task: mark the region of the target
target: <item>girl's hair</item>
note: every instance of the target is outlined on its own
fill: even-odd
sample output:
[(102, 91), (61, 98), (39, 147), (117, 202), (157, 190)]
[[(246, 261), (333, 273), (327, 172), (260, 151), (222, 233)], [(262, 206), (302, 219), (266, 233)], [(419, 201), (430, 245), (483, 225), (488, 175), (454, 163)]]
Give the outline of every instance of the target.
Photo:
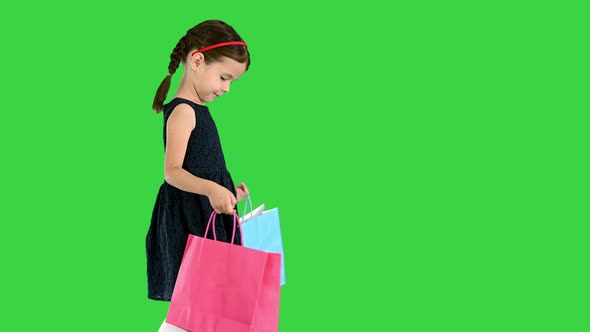
[[(201, 49), (208, 46), (219, 43), (233, 41), (243, 41), (236, 31), (231, 26), (220, 20), (207, 20), (188, 30), (186, 34), (179, 41), (170, 56), (170, 62), (167, 69), (169, 73), (160, 85), (156, 93), (153, 103), (152, 108), (158, 113), (163, 110), (163, 104), (169, 90), (171, 81), (171, 77), (176, 71), (179, 65), (188, 55), (191, 50), (196, 49)], [(209, 50), (203, 53), (205, 62), (212, 62), (221, 61), (224, 56), (235, 60), (241, 63), (246, 63), (246, 70), (248, 70), (250, 63), (250, 56), (246, 47), (241, 45), (230, 45)]]

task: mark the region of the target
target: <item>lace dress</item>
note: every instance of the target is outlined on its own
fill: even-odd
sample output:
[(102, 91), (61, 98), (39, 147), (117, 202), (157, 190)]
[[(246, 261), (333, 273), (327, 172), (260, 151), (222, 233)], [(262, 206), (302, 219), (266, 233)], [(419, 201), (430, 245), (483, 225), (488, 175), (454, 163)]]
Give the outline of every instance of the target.
[[(165, 182), (160, 186), (152, 214), (151, 223), (146, 238), (147, 271), (148, 281), (148, 298), (155, 300), (170, 301), (189, 232), (200, 237), (204, 236), (206, 224), (213, 210), (207, 197), (183, 191)], [(194, 109), (196, 117), (196, 126), (190, 136), (185, 157), (183, 163), (183, 168), (195, 176), (216, 182), (236, 194), (235, 188), (230, 174), (227, 170), (216, 125), (207, 107), (182, 98), (175, 98), (164, 106), (164, 147), (166, 143), (166, 123), (173, 109), (180, 103), (188, 104)], [(233, 229), (233, 217), (225, 214), (217, 216), (216, 233), (218, 241), (230, 242)], [(238, 232), (235, 243), (240, 244), (240, 236)], [(207, 238), (213, 238), (213, 234), (210, 229)]]

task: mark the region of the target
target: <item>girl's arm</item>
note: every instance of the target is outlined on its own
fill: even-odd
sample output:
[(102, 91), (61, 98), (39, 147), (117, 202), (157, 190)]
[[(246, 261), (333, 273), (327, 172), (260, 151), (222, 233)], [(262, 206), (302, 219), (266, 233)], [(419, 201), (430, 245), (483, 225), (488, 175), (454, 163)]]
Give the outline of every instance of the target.
[(191, 174), (182, 167), (189, 139), (192, 131), (196, 125), (196, 120), (194, 111), (188, 104), (179, 104), (172, 112), (167, 121), (166, 142), (164, 169), (164, 175), (166, 182), (173, 186), (185, 191), (203, 195), (208, 195), (212, 186), (212, 182), (195, 176)]
[(179, 104), (172, 112), (167, 121), (165, 160), (164, 163), (164, 176), (167, 183), (181, 190), (207, 196), (210, 200), (212, 207), (219, 213), (231, 213), (236, 202), (236, 199), (232, 193), (224, 187), (212, 181), (201, 178), (193, 175), (184, 169), (182, 167), (189, 139), (192, 131), (196, 125), (196, 118), (194, 110), (188, 104)]

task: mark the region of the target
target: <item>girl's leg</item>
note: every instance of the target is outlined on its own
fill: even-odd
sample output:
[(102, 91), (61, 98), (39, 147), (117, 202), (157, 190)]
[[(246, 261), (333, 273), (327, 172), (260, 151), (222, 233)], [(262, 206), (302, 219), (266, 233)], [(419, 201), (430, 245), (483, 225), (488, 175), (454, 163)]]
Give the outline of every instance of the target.
[(175, 326), (170, 324), (165, 321), (164, 321), (160, 327), (158, 332), (188, 332), (188, 331)]

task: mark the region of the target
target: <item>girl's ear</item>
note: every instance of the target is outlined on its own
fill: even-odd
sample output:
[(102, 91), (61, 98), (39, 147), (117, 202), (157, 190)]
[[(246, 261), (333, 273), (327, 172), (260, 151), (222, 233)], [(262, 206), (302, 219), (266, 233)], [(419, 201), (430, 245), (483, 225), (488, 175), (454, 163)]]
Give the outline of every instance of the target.
[(190, 64), (190, 66), (192, 70), (195, 70), (204, 63), (204, 55), (201, 53), (196, 53), (189, 58)]

